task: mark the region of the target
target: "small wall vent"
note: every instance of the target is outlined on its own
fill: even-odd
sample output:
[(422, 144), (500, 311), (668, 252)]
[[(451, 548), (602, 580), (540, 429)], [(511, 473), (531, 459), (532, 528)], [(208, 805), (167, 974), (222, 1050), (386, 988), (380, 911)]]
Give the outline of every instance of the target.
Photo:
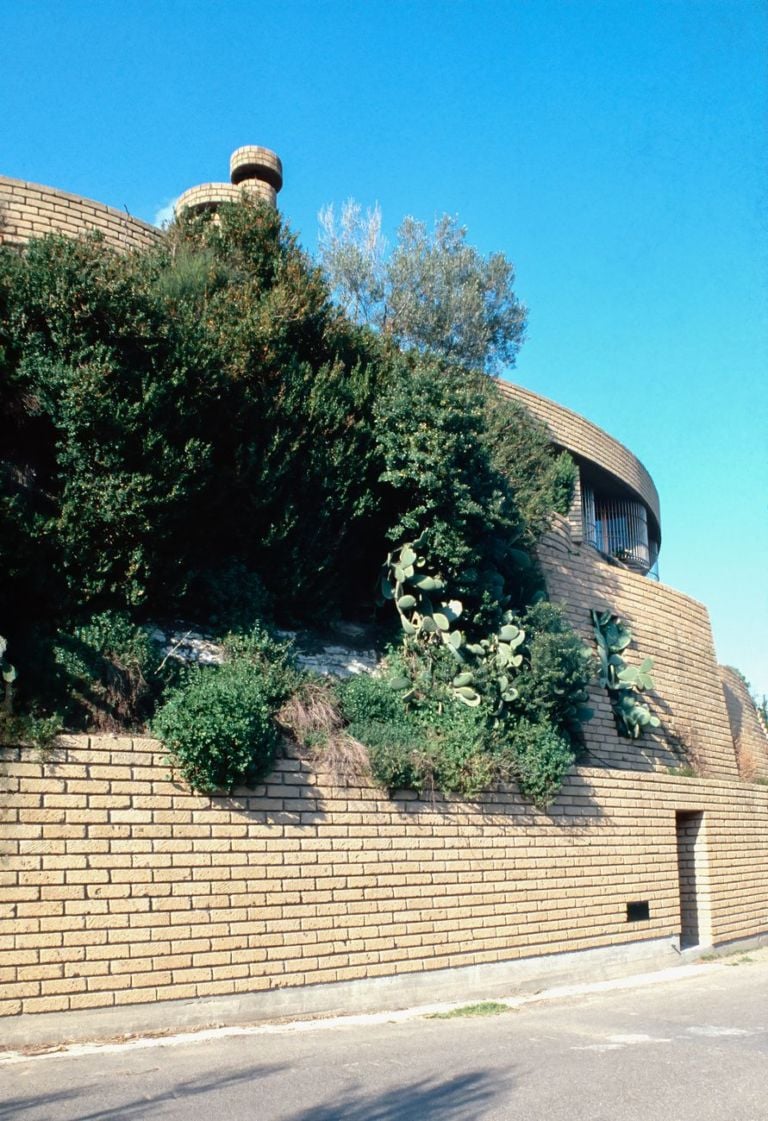
[(649, 901), (633, 901), (626, 904), (626, 916), (627, 922), (635, 922), (648, 920), (650, 918)]

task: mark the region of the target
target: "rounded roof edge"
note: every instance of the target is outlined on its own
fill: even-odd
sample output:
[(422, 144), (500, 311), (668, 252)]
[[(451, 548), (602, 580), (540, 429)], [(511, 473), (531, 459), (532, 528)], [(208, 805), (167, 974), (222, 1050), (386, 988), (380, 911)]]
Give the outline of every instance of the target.
[[(159, 228), (131, 214), (126, 210), (120, 210), (97, 200), (33, 181), (18, 179), (0, 175), (0, 204), (6, 207), (17, 207), (28, 212), (31, 217), (35, 217), (34, 211), (41, 196), (51, 198), (53, 206), (53, 213), (56, 214), (56, 201), (65, 204), (65, 208), (57, 216), (62, 219), (73, 217), (69, 211), (85, 209), (100, 213), (112, 220), (134, 228), (150, 238), (160, 240), (163, 235)], [(54, 233), (60, 224), (49, 217), (50, 210), (44, 221)], [(83, 224), (88, 225), (87, 221), (83, 218)], [(40, 232), (45, 232), (42, 228), (42, 220)], [(26, 236), (19, 240), (27, 240)]]
[(633, 491), (649, 508), (660, 528), (660, 505), (658, 492), (650, 474), (640, 460), (626, 447), (595, 424), (567, 407), (513, 383), (496, 379), (496, 383), (503, 395), (522, 404), (538, 419), (544, 422), (550, 430), (555, 443), (612, 475)]

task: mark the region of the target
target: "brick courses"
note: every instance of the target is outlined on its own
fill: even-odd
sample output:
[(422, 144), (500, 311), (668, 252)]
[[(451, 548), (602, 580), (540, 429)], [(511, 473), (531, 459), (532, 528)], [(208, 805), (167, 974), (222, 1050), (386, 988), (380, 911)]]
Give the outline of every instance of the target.
[(640, 461), (623, 445), (587, 419), (557, 403), (512, 383), (497, 381), (499, 388), (504, 395), (519, 402), (538, 419), (546, 423), (556, 444), (597, 465), (620, 480), (648, 505), (660, 525), (660, 510), (658, 493), (649, 473)]
[(122, 212), (113, 209), (101, 203), (45, 186), (0, 176), (0, 244), (20, 244), (49, 233), (58, 233), (74, 237), (93, 231), (101, 233), (108, 244), (119, 250), (146, 249), (162, 241), (162, 231)]
[(755, 779), (768, 780), (768, 734), (759, 717), (755, 705), (751, 700), (747, 686), (740, 674), (731, 667), (721, 665), (718, 669), (725, 700), (732, 736), (736, 750), (738, 766), (741, 777), (749, 781)]
[[(337, 789), (295, 756), (282, 760), (264, 788), (211, 799), (191, 794), (172, 781), (158, 744), (140, 739), (65, 737), (44, 765), (30, 751), (4, 750), (2, 784), (0, 945), (5, 963), (0, 973), (0, 1013), (10, 1015), (238, 993), (499, 961), (676, 935), (680, 928), (675, 814), (681, 811), (705, 813), (707, 853), (707, 897), (715, 943), (768, 930), (768, 789), (729, 778), (686, 779), (663, 772), (578, 768), (547, 815), (530, 809), (513, 790), (500, 790), (471, 805), (443, 798), (427, 804), (407, 796), (391, 800), (372, 788)], [(650, 919), (628, 924), (626, 902), (648, 900)]]
[(638, 664), (647, 656), (652, 657), (655, 688), (649, 699), (652, 710), (663, 721), (661, 730), (634, 743), (617, 736), (607, 692), (595, 684), (590, 694), (595, 716), (585, 728), (587, 746), (595, 758), (616, 766), (657, 769), (693, 765), (708, 777), (737, 778), (738, 770), (732, 734), (716, 660), (708, 614), (704, 606), (676, 590), (609, 562), (591, 546), (575, 543), (568, 520), (558, 517), (539, 551), (551, 599), (564, 605), (572, 625), (592, 644), (591, 609), (609, 609), (629, 624), (634, 638), (624, 655), (629, 664)]

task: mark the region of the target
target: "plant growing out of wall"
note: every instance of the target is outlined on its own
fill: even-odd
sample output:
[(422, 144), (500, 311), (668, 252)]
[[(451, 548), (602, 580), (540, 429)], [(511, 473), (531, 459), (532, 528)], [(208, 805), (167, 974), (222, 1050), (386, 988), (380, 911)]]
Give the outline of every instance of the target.
[(617, 616), (608, 611), (590, 611), (597, 646), (598, 660), (598, 682), (608, 690), (619, 734), (627, 738), (636, 739), (649, 727), (655, 728), (660, 726), (660, 721), (639, 698), (638, 694), (654, 689), (652, 674), (653, 661), (649, 656), (638, 666), (627, 665), (621, 653), (630, 645), (632, 637), (631, 628)]
[(400, 619), (403, 643), (389, 651), (384, 675), (354, 678), (338, 687), (348, 734), (368, 747), (373, 777), (391, 792), (404, 786), (419, 791), (435, 789), (472, 798), (499, 780), (515, 779), (523, 796), (543, 809), (558, 792), (579, 748), (578, 722), (589, 717), (582, 708), (592, 668), (583, 645), (554, 605), (546, 603), (530, 608), (519, 619), (503, 611), (499, 627), (482, 637), (473, 634), (470, 620), (466, 634), (455, 625), (462, 614), (462, 603), (445, 598), (445, 581), (431, 573), (423, 535), (392, 552), (383, 566), (381, 589), (383, 598), (394, 603)]
[[(463, 606), (460, 600), (439, 601), (436, 607), (432, 597), (445, 591), (443, 580), (426, 572), (427, 559), (419, 552), (425, 544), (425, 534), (415, 541), (407, 543), (399, 550), (388, 554), (381, 577), (381, 591), (384, 599), (394, 601), (404, 636), (406, 663), (428, 659), (433, 648), (446, 647), (458, 664), (448, 687), (450, 697), (470, 707), (479, 707), (483, 698), (490, 701), (495, 715), (499, 715), (507, 704), (518, 697), (513, 682), (513, 672), (521, 666), (523, 658), (516, 650), (525, 641), (525, 632), (506, 618), (498, 632), (473, 643), (466, 643), (464, 633), (453, 626), (462, 614)], [(403, 691), (403, 701), (410, 701), (417, 693), (412, 676), (400, 675), (390, 680), (391, 687)]]

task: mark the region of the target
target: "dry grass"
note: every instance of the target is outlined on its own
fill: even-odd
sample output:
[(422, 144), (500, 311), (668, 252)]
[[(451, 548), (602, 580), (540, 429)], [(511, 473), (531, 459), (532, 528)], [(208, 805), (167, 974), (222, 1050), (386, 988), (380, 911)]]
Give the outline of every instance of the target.
[(696, 727), (691, 722), (679, 723), (670, 723), (667, 727), (669, 746), (680, 761), (680, 770), (692, 777), (704, 777), (706, 771)]
[(311, 762), (325, 773), (333, 785), (340, 786), (368, 784), (372, 779), (367, 749), (345, 731), (343, 717), (331, 683), (321, 680), (312, 680), (302, 684), (277, 713), (277, 721), (307, 753)]

